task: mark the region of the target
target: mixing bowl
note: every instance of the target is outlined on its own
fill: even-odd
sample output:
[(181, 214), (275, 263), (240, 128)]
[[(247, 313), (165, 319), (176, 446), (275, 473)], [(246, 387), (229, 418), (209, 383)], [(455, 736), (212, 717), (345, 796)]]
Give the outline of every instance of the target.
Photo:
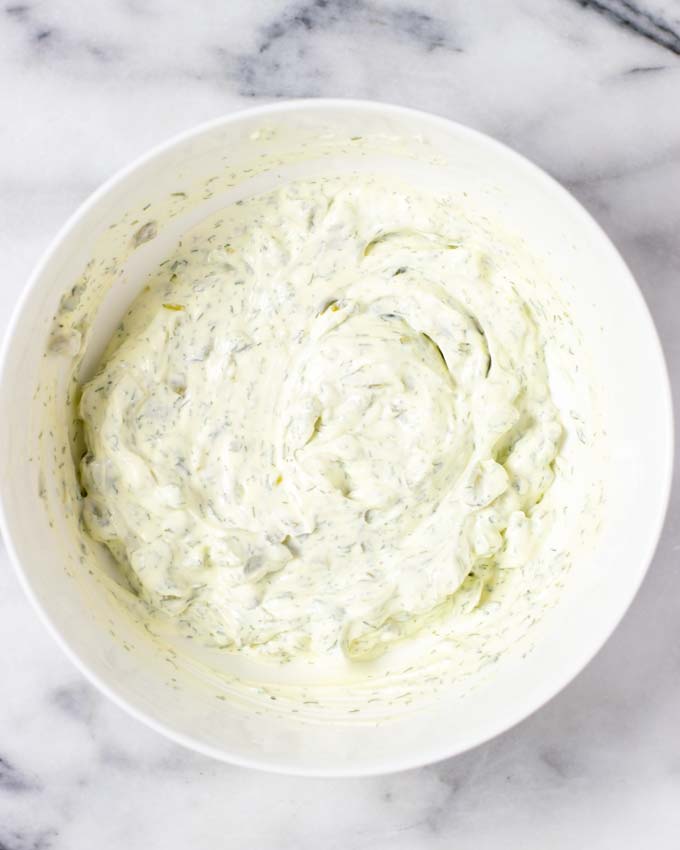
[[(263, 106), (218, 119), (161, 145), (110, 179), (66, 223), (36, 268), (11, 323), (4, 345), (0, 407), (0, 484), (3, 535), (22, 584), (51, 633), (85, 675), (121, 707), (174, 740), (210, 756), (243, 765), (306, 775), (366, 775), (413, 767), (463, 752), (525, 718), (565, 686), (596, 653), (626, 611), (652, 558), (668, 501), (672, 464), (672, 413), (666, 369), (655, 329), (631, 274), (609, 240), (583, 208), (549, 176), (505, 146), (454, 122), (415, 111), (368, 102), (317, 100)], [(220, 207), (289, 180), (344, 170), (388, 171), (413, 183), (450, 190), (522, 237), (559, 288), (586, 347), (606, 431), (601, 527), (592, 547), (573, 564), (557, 602), (531, 630), (531, 647), (499, 657), (490, 674), (465, 690), (440, 691), (429, 703), (396, 707), (390, 716), (319, 717), (288, 707), (283, 711), (254, 683), (249, 699), (230, 699), (229, 676), (212, 675), (199, 657), (186, 664), (169, 638), (146, 631), (131, 606), (122, 602), (109, 564), (96, 563), (77, 532), (77, 481), (68, 441), (74, 392), (69, 376), (70, 355), (86, 342), (80, 377), (90, 374), (115, 326), (145, 278), (189, 226)], [(66, 334), (53, 324), (56, 313), (90, 286), (94, 293), (88, 324)]]

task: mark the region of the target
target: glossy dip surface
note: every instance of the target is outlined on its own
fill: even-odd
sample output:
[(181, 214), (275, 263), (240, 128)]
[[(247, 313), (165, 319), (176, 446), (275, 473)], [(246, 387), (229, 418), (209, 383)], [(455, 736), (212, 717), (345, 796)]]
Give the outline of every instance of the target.
[[(85, 525), (90, 535), (108, 546), (138, 595), (177, 622), (182, 632), (213, 646), (271, 660), (337, 657), (359, 661), (380, 656), (394, 644), (421, 633), (472, 643), (479, 664), (480, 628), (491, 634), (497, 649), (517, 633), (507, 627), (507, 614), (524, 627), (570, 557), (569, 532), (587, 500), (579, 470), (563, 455), (568, 432), (553, 393), (574, 377), (574, 330), (550, 286), (525, 258), (525, 248), (488, 222), (475, 220), (450, 199), (395, 180), (354, 175), (291, 184), (218, 211), (182, 237), (176, 252), (162, 262), (115, 332), (95, 377), (85, 386), (80, 405), (87, 447), (80, 469)], [(572, 411), (569, 440), (588, 441), (584, 411)]]

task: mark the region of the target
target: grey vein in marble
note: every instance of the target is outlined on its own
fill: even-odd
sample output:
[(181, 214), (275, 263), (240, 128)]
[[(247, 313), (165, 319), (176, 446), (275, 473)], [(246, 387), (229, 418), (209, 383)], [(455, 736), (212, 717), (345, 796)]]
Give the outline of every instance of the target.
[(634, 4), (625, 0), (573, 0), (582, 7), (592, 9), (598, 13), (603, 15), (615, 23), (675, 54), (680, 56), (680, 26), (675, 27), (660, 16), (651, 12), (639, 5)]
[[(412, 6), (380, 5), (362, 0), (314, 0), (290, 8), (283, 7), (281, 14), (261, 29), (255, 49), (236, 58), (239, 92), (245, 96), (292, 97), (321, 96), (327, 79), (323, 66), (324, 59), (321, 40), (317, 48), (310, 36), (316, 34), (322, 38), (330, 32), (345, 35), (359, 29), (373, 33), (378, 51), (383, 40), (396, 40), (411, 48), (428, 52), (439, 50), (461, 52), (451, 31), (450, 21), (446, 18), (430, 14)], [(306, 65), (307, 73), (301, 76), (297, 74), (295, 64), (290, 62), (293, 56)], [(301, 40), (305, 40), (306, 46), (301, 46)]]

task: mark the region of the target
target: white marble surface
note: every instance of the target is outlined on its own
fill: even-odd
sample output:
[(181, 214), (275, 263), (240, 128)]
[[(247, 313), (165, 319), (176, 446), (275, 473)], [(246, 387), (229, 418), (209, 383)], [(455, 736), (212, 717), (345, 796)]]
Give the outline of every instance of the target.
[[(193, 124), (250, 103), (291, 96), (360, 96), (430, 109), (484, 130), (525, 153), (567, 185), (602, 223), (634, 270), (655, 316), (666, 350), (676, 393), (680, 393), (680, 8), (679, 0), (583, 0), (480, 0), (476, 4), (443, 0), (323, 0), (294, 2), (221, 0), (5, 0), (0, 7), (0, 329), (5, 323), (33, 263), (63, 220), (106, 176), (151, 145)], [(676, 487), (665, 531), (647, 580), (621, 627), (583, 674), (550, 704), (510, 732), (466, 755), (432, 767), (384, 778), (341, 781), (290, 779), (220, 765), (167, 742), (121, 712), (87, 684), (52, 642), (23, 597), (3, 551), (0, 555), (0, 850), (216, 847), (466, 850), (492, 848), (678, 848), (680, 842), (680, 502)]]

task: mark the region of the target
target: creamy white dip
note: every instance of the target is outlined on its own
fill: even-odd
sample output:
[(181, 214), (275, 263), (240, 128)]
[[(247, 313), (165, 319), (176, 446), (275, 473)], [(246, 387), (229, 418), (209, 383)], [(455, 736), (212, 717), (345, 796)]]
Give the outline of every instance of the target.
[(209, 644), (282, 660), (341, 652), (353, 659), (373, 658), (404, 637), (479, 613), (511, 570), (529, 575), (561, 506), (548, 498), (562, 446), (563, 429), (550, 387), (544, 352), (549, 331), (533, 281), (530, 292), (509, 258), (512, 249), (473, 224), (447, 200), (385, 179), (345, 177), (294, 184), (223, 210), (189, 233), (134, 303), (111, 342), (96, 376), (84, 388), (80, 407), (88, 450), (81, 464), (84, 521), (91, 536), (107, 545), (141, 597)]

